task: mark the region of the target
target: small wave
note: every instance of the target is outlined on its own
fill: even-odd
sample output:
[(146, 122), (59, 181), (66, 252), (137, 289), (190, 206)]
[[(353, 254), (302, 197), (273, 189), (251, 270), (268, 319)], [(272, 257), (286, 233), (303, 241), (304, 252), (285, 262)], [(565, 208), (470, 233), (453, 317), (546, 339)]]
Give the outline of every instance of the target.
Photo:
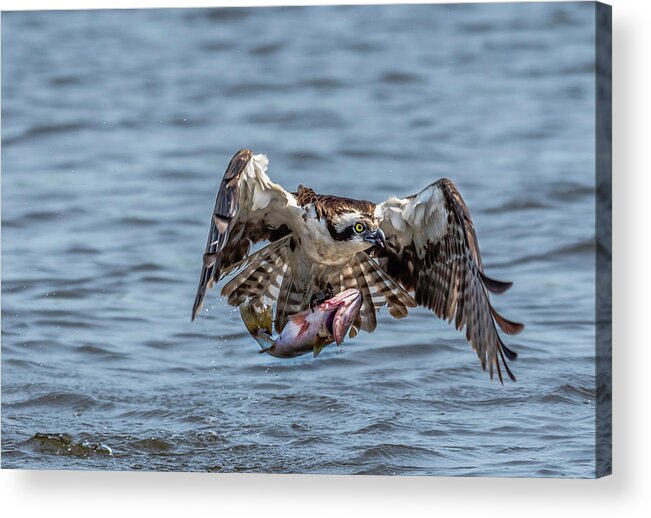
[(103, 348), (98, 346), (87, 344), (89, 345), (84, 345), (75, 349), (75, 351), (86, 355), (101, 357), (103, 359), (107, 360), (111, 360), (122, 359), (125, 355), (114, 352)]
[(586, 62), (564, 67), (559, 69), (558, 73), (564, 76), (573, 75), (590, 74), (594, 74), (596, 70), (596, 62), (593, 60)]
[(203, 50), (210, 52), (215, 52), (228, 50), (232, 49), (236, 46), (233, 42), (225, 41), (210, 41), (202, 44), (200, 48)]
[(325, 445), (331, 442), (325, 437), (317, 435), (313, 435), (311, 436), (301, 437), (301, 438), (294, 440), (290, 443), (292, 447), (305, 446)]
[(3, 145), (8, 145), (30, 140), (36, 138), (45, 137), (62, 133), (69, 133), (89, 129), (93, 127), (86, 123), (76, 122), (67, 122), (63, 123), (58, 123), (35, 125), (23, 132), (16, 135), (3, 138), (2, 141)]
[[(419, 381), (415, 378), (410, 379), (412, 380), (392, 378), (388, 379), (375, 380), (373, 383), (373, 387), (378, 389), (399, 390), (407, 390), (412, 389), (419, 386)], [(385, 371), (384, 374), (388, 374)]]
[[(85, 210), (75, 208), (71, 208), (64, 211), (42, 210), (31, 211), (23, 214), (10, 220), (13, 224), (14, 227), (22, 227), (26, 224), (33, 223), (39, 223), (39, 224), (73, 218), (86, 214)], [(6, 224), (4, 220), (2, 224)]]
[(593, 254), (596, 250), (596, 242), (595, 238), (591, 238), (586, 240), (562, 247), (559, 248), (554, 251), (550, 252), (550, 254), (556, 257), (560, 257), (578, 254)]
[(195, 448), (200, 447), (214, 447), (218, 445), (224, 445), (228, 443), (228, 439), (219, 433), (213, 430), (208, 430), (206, 431), (191, 431), (186, 434), (181, 435), (178, 439), (179, 443)]
[(343, 45), (344, 48), (353, 52), (363, 54), (381, 51), (383, 47), (382, 45), (370, 42), (356, 41), (352, 41)]
[(519, 199), (517, 200), (512, 200), (497, 206), (491, 207), (483, 210), (483, 212), (488, 214), (505, 213), (513, 211), (524, 211), (529, 210), (544, 209), (548, 207), (548, 205), (543, 203), (538, 200), (529, 200)]
[(539, 402), (547, 404), (566, 404), (575, 405), (578, 403), (588, 404), (589, 403), (595, 403), (596, 395), (595, 388), (578, 385), (569, 384), (565, 384), (550, 392), (547, 392), (536, 398)]
[[(188, 147), (180, 148), (172, 150), (162, 150), (158, 155), (162, 158), (195, 158), (198, 156), (203, 156), (210, 155), (215, 152), (215, 149), (211, 147), (192, 147), (190, 142)], [(163, 168), (162, 171), (166, 171)]]
[(493, 263), (491, 267), (498, 268), (504, 268), (536, 262), (547, 262), (551, 259), (559, 259), (576, 255), (594, 254), (596, 250), (596, 242), (594, 237), (583, 241), (560, 247), (556, 249), (545, 252), (518, 257), (512, 260), (500, 263)]
[(573, 403), (572, 399), (565, 396), (561, 394), (555, 393), (550, 394), (545, 394), (536, 398), (537, 401), (546, 404), (550, 405), (565, 404)]
[(332, 78), (324, 77), (317, 77), (308, 79), (300, 83), (302, 86), (314, 88), (320, 90), (330, 90), (342, 88), (347, 84), (340, 80)]
[(204, 179), (204, 175), (199, 172), (186, 169), (181, 170), (179, 169), (169, 169), (161, 168), (158, 174), (159, 177), (167, 179), (180, 180), (184, 180), (195, 179), (199, 180)]
[(425, 81), (423, 77), (419, 75), (407, 72), (399, 71), (388, 71), (381, 75), (380, 80), (386, 83), (393, 84), (411, 84), (422, 83)]
[(178, 344), (178, 341), (153, 340), (149, 340), (144, 342), (143, 342), (145, 346), (150, 347), (156, 349), (168, 349)]
[(67, 253), (74, 255), (97, 255), (101, 253), (98, 249), (83, 245), (73, 245), (66, 250), (66, 254)]
[[(181, 340), (212, 340), (216, 337), (210, 334), (205, 334), (194, 332), (181, 332), (179, 333), (174, 333), (170, 338)], [(250, 336), (246, 330), (242, 331), (242, 332), (223, 335), (219, 335), (221, 339), (227, 342), (234, 340), (241, 339), (245, 337)]]
[(321, 411), (334, 412), (338, 412), (346, 408), (338, 399), (327, 396), (323, 396), (311, 394), (287, 394), (285, 395), (272, 396), (270, 399), (277, 402), (282, 406), (286, 406), (293, 409), (302, 408), (306, 408), (316, 412)]
[(507, 446), (502, 448), (498, 448), (493, 451), (498, 454), (510, 454), (512, 455), (520, 453), (535, 452), (543, 451), (546, 448), (543, 446), (536, 447), (530, 446)]
[(386, 460), (403, 461), (407, 459), (420, 458), (426, 458), (434, 456), (442, 458), (441, 454), (429, 449), (421, 447), (397, 444), (379, 444), (379, 445), (368, 448), (361, 453), (356, 460), (364, 462), (368, 461), (381, 459)]
[[(90, 329), (98, 327), (96, 323), (77, 320), (48, 319), (40, 319), (33, 322), (36, 326), (53, 327), (60, 328), (77, 329)], [(74, 316), (69, 314), (68, 317)]]
[(293, 85), (283, 84), (248, 82), (244, 83), (238, 83), (234, 85), (224, 86), (224, 94), (229, 96), (238, 97), (243, 97), (267, 94), (286, 92), (293, 87)]
[(428, 437), (444, 437), (450, 434), (450, 430), (446, 431), (437, 429), (429, 429), (431, 430), (427, 430), (420, 432), (420, 436), (421, 435)]
[(499, 40), (486, 41), (483, 45), (484, 50), (504, 52), (507, 51), (511, 52), (513, 48), (517, 48), (521, 51), (543, 51), (549, 48), (549, 44), (543, 41), (532, 41), (528, 39), (522, 39), (509, 37)]
[(58, 86), (62, 86), (79, 85), (84, 83), (85, 79), (82, 76), (66, 75), (53, 76), (55, 77), (50, 78), (49, 83), (53, 86), (57, 87)]
[(359, 434), (366, 434), (378, 432), (390, 432), (395, 430), (396, 426), (390, 422), (384, 421), (380, 421), (375, 423), (368, 425), (353, 432), (350, 432), (354, 435)]
[(408, 358), (429, 357), (433, 358), (437, 354), (447, 351), (455, 351), (459, 348), (457, 343), (452, 343), (441, 340), (436, 343), (430, 343), (426, 344), (420, 343), (398, 343), (394, 345), (388, 345), (369, 348), (365, 352), (365, 356), (369, 358), (384, 358), (388, 357), (393, 358), (399, 357)]
[(317, 128), (339, 128), (343, 127), (344, 123), (343, 119), (336, 113), (324, 110), (306, 110), (302, 111), (266, 112), (252, 114), (249, 118), (249, 121), (257, 124), (270, 125), (280, 125), (306, 129)]
[(398, 161), (413, 159), (413, 155), (400, 151), (381, 150), (373, 147), (363, 148), (346, 147), (339, 150), (340, 154), (347, 157), (364, 159), (371, 158), (377, 159), (382, 158), (390, 159)]
[(175, 448), (175, 445), (169, 440), (162, 438), (153, 437), (149, 438), (139, 439), (129, 442), (129, 446), (134, 449), (149, 453), (156, 453), (167, 452)]
[[(3, 358), (2, 363), (5, 365), (10, 365), (24, 368), (33, 369), (39, 367), (38, 363), (33, 361), (15, 358), (7, 358), (6, 348), (3, 352)], [(7, 347), (3, 344), (3, 348)]]
[(472, 34), (482, 34), (494, 31), (499, 30), (498, 26), (494, 24), (486, 22), (468, 22), (466, 23), (461, 23), (457, 26), (460, 31)]
[(587, 387), (576, 385), (565, 384), (558, 389), (563, 393), (572, 396), (577, 396), (581, 398), (587, 398), (593, 400), (596, 398), (595, 387)]
[(260, 382), (254, 383), (250, 386), (251, 390), (256, 392), (261, 391), (277, 392), (279, 391), (288, 390), (292, 388), (292, 386), (288, 384), (280, 382), (268, 382)]
[(128, 269), (129, 272), (134, 272), (138, 273), (143, 272), (159, 272), (163, 267), (159, 264), (151, 262), (143, 262), (145, 263), (140, 263), (133, 266)]
[(128, 225), (133, 226), (150, 226), (159, 223), (159, 221), (155, 219), (138, 216), (126, 216), (116, 220), (116, 223)]
[(252, 10), (244, 8), (228, 7), (222, 8), (193, 9), (186, 14), (186, 18), (193, 20), (205, 20), (211, 22), (226, 22), (244, 19), (252, 14)]
[(169, 418), (178, 416), (178, 409), (170, 410), (166, 410), (162, 408), (150, 408), (141, 410), (135, 409), (120, 413), (118, 417), (123, 418), (143, 420)]
[(597, 188), (593, 185), (586, 185), (575, 183), (555, 183), (548, 195), (551, 198), (555, 200), (568, 201), (575, 201), (587, 197), (593, 197)]
[(41, 453), (60, 455), (66, 455), (85, 458), (94, 455), (114, 456), (111, 448), (105, 444), (101, 443), (92, 442), (86, 439), (75, 440), (68, 434), (59, 434), (37, 433), (26, 442)]
[(37, 396), (21, 401), (7, 404), (2, 403), (8, 407), (17, 408), (44, 407), (68, 407), (77, 410), (84, 410), (98, 406), (98, 402), (92, 397), (87, 395), (71, 392), (52, 392)]
[[(45, 317), (51, 317), (55, 318), (60, 317), (69, 317), (71, 314), (70, 310), (56, 309), (51, 309), (43, 308), (39, 310), (39, 314)], [(79, 316), (78, 312), (75, 316)]]
[(147, 284), (154, 284), (158, 285), (163, 284), (177, 284), (183, 282), (179, 279), (174, 277), (168, 277), (148, 275), (149, 276), (144, 276), (140, 278), (140, 281)]
[(533, 472), (532, 474), (534, 477), (551, 478), (556, 478), (567, 477), (566, 473), (559, 468), (555, 469), (550, 467), (548, 468), (541, 468)]
[(249, 51), (250, 54), (256, 56), (261, 56), (266, 57), (276, 53), (280, 50), (285, 47), (285, 43), (281, 42), (272, 42), (274, 43), (263, 44), (252, 47)]

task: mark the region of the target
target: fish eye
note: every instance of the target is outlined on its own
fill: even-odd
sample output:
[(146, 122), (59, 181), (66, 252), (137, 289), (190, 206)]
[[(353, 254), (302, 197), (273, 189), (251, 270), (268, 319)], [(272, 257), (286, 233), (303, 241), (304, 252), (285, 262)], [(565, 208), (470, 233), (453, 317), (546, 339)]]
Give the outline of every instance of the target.
[(360, 233), (362, 233), (363, 232), (365, 228), (363, 224), (361, 222), (357, 222), (354, 226), (354, 228), (355, 232)]

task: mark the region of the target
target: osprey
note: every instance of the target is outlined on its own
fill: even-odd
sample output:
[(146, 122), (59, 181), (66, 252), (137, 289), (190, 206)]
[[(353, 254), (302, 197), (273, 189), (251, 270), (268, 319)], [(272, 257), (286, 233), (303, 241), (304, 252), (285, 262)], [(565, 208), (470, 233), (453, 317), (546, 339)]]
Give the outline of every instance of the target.
[[(442, 178), (416, 194), (402, 198), (393, 197), (381, 203), (317, 194), (311, 189), (299, 185), (297, 192), (289, 192), (271, 181), (267, 174), (268, 158), (244, 148), (235, 154), (228, 165), (217, 194), (192, 315), (193, 320), (202, 307), (206, 289), (229, 274), (234, 274), (221, 291), (230, 305), (250, 304), (252, 308), (261, 310), (268, 302), (275, 305), (274, 325), (277, 333), (282, 331), (289, 317), (348, 289), (357, 289), (362, 295), (361, 309), (349, 332), (351, 339), (361, 329), (370, 333), (377, 327), (376, 313), (384, 305), (395, 319), (405, 317), (410, 307), (425, 306), (460, 330), (465, 326), (466, 337), (477, 354), (484, 371), (488, 365), (491, 380), (495, 369), (502, 383), (501, 362), (510, 379), (516, 381), (505, 359), (515, 360), (518, 355), (503, 344), (496, 327), (510, 335), (519, 333), (525, 326), (503, 318), (490, 304), (489, 293), (503, 293), (513, 284), (491, 279), (484, 272), (474, 227), (467, 207), (453, 183)], [(251, 254), (252, 245), (263, 241), (270, 243)]]

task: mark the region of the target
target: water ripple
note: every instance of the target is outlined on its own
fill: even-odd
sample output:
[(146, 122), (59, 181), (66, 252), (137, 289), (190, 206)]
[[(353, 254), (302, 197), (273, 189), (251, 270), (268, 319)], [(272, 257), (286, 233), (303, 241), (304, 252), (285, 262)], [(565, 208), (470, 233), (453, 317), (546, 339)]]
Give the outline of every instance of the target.
[[(584, 477), (593, 475), (596, 401), (609, 402), (602, 380), (595, 380), (594, 349), (594, 5), (573, 2), (560, 4), (424, 5), (302, 8), (188, 9), (49, 13), (15, 12), (3, 19), (2, 87), (2, 462), (10, 468), (171, 470), (268, 472), (544, 476)], [(492, 383), (462, 334), (421, 308), (399, 322), (381, 312), (377, 330), (310, 356), (284, 361), (264, 355), (214, 287), (207, 308), (192, 324), (189, 318), (215, 195), (228, 158), (242, 146), (269, 154), (271, 180), (293, 190), (300, 182), (322, 192), (379, 200), (413, 193), (442, 177), (453, 179), (471, 210), (487, 270), (516, 283), (507, 295), (491, 298), (501, 313), (528, 325), (518, 339), (517, 383)]]

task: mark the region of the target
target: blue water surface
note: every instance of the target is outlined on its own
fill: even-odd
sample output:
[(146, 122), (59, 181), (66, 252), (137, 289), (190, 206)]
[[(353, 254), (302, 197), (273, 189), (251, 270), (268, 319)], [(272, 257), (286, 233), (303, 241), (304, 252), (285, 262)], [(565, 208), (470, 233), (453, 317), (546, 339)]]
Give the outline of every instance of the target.
[[(578, 477), (593, 477), (595, 430), (595, 176), (595, 16), (592, 2), (341, 7), (37, 12), (2, 14), (2, 468)], [(243, 146), (269, 155), (271, 178), (292, 190), (301, 182), (321, 192), (378, 200), (414, 193), (442, 176), (454, 180), (473, 214), (487, 272), (495, 278), (514, 281), (513, 289), (493, 302), (502, 314), (527, 326), (521, 336), (504, 338), (521, 357), (512, 364), (518, 383), (490, 381), (463, 335), (421, 308), (399, 322), (382, 313), (377, 331), (323, 351), (317, 359), (278, 360), (260, 353), (233, 310), (211, 290), (204, 311), (194, 323), (189, 321), (214, 197), (229, 157)]]

